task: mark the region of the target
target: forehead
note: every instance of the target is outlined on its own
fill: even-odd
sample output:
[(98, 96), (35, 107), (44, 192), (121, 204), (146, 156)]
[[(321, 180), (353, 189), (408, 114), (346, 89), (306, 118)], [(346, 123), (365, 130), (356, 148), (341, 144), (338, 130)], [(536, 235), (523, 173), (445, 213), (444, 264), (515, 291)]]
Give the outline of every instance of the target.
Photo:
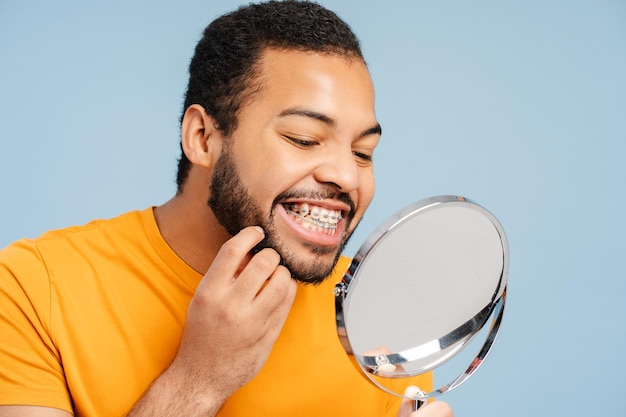
[(374, 89), (368, 69), (362, 59), (335, 54), (296, 50), (266, 49), (261, 55), (256, 67), (257, 91), (250, 107), (263, 107), (263, 111), (279, 114), (289, 108), (305, 108), (316, 111), (338, 120), (347, 119), (354, 123), (371, 124), (375, 122), (374, 107)]
[(335, 78), (355, 77), (355, 84), (362, 83), (362, 88), (373, 89), (370, 77), (366, 65), (360, 58), (347, 55), (341, 55), (334, 53), (325, 53), (313, 51), (303, 51), (292, 49), (284, 49), (266, 48), (261, 54), (256, 66), (258, 76), (262, 87), (277, 87), (281, 84), (295, 83), (305, 87), (312, 82), (319, 81), (323, 77), (328, 79)]

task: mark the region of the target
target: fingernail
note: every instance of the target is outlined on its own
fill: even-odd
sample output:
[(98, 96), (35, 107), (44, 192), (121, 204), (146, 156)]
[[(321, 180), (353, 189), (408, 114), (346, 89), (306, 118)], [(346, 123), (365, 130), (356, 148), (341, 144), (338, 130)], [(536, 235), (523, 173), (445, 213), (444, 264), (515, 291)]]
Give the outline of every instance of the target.
[(259, 226), (252, 226), (257, 230), (264, 236), (265, 236), (265, 233), (263, 228)]
[(406, 388), (404, 395), (407, 397), (412, 398), (416, 398), (424, 396), (424, 392), (420, 390), (420, 388), (416, 386), (411, 385)]

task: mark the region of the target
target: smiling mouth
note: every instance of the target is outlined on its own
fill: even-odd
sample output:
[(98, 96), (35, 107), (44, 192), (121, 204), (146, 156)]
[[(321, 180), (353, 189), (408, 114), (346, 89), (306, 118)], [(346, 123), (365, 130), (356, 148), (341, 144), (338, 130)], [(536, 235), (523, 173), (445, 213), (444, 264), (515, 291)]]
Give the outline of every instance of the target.
[(295, 217), (297, 222), (301, 224), (305, 228), (330, 235), (334, 235), (336, 233), (339, 221), (343, 218), (341, 210), (331, 210), (318, 206), (306, 203), (288, 203), (284, 205), (287, 214)]

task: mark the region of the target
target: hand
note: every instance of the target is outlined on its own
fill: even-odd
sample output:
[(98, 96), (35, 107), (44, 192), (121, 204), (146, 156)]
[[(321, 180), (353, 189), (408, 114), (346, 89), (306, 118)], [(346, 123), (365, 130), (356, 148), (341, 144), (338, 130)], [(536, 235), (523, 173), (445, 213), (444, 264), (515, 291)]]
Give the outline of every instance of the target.
[[(398, 415), (398, 417), (453, 417), (453, 412), (448, 404), (440, 401), (437, 401), (421, 405), (417, 411), (413, 411), (415, 400), (410, 400), (406, 399), (402, 401)], [(416, 386), (410, 386), (405, 389), (404, 395), (405, 397), (414, 398), (418, 397), (418, 394), (425, 394)]]
[(199, 285), (189, 305), (187, 318), (179, 350), (175, 359), (167, 372), (176, 372), (183, 384), (201, 397), (208, 396), (221, 404), (235, 391), (254, 377), (262, 368), (285, 321), (295, 297), (296, 285), (288, 270), (279, 264), (280, 256), (275, 250), (266, 248), (252, 256), (250, 250), (263, 239), (264, 233), (260, 227), (248, 227), (225, 243)]
[(417, 411), (413, 411), (413, 400), (404, 400), (401, 405), (398, 417), (453, 417), (453, 411), (447, 403), (440, 401), (435, 401), (421, 406)]

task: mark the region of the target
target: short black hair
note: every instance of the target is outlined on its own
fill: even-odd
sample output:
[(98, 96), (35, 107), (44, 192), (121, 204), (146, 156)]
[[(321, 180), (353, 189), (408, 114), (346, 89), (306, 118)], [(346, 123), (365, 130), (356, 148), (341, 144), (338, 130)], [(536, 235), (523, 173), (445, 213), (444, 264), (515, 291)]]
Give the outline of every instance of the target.
[[(199, 103), (215, 121), (219, 129), (228, 137), (236, 128), (238, 111), (260, 86), (256, 85), (256, 66), (265, 48), (291, 49), (341, 55), (364, 61), (359, 41), (349, 26), (333, 12), (314, 2), (294, 0), (272, 1), (244, 6), (213, 21), (204, 31), (203, 36), (197, 45), (189, 67), (189, 80), (181, 120), (189, 106)], [(187, 177), (191, 165), (184, 153), (181, 146), (181, 156), (178, 163), (177, 184), (179, 193)]]

